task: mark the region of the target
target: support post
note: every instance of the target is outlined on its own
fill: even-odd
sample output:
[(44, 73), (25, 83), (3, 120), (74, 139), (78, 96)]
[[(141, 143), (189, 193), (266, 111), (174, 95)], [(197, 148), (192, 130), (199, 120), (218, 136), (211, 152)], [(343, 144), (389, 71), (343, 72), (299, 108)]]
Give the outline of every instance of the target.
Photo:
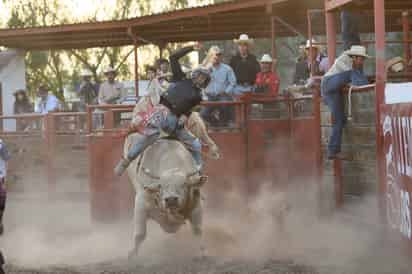
[(136, 42), (134, 44), (134, 67), (135, 79), (135, 83), (136, 97), (139, 97), (139, 85), (138, 64), (138, 46)]
[(383, 130), (381, 126), (381, 106), (385, 101), (385, 82), (386, 78), (385, 59), (385, 0), (374, 0), (374, 11), (376, 46), (376, 128), (377, 168), (377, 176), (379, 184), (380, 200), (379, 206), (382, 217), (386, 216), (385, 195), (386, 190), (385, 179), (385, 173), (383, 149)]
[(336, 58), (336, 36), (337, 38), (336, 30), (335, 17), (333, 12), (329, 11), (325, 13), (326, 23), (327, 43), (329, 66), (332, 66)]
[[(308, 31), (308, 35), (309, 45), (312, 49), (312, 38), (313, 40), (312, 25), (311, 12), (309, 9), (307, 12), (307, 17)], [(310, 68), (310, 74), (312, 77), (312, 71), (314, 63), (313, 61), (314, 59), (312, 55), (312, 50), (309, 50), (309, 60), (311, 61)]]
[(411, 59), (411, 50), (409, 40), (410, 42), (410, 33), (409, 18), (409, 13), (408, 11), (404, 11), (402, 14), (403, 35), (404, 54), (404, 58), (407, 64)]
[(56, 187), (56, 183), (55, 162), (55, 158), (56, 136), (56, 127), (55, 118), (52, 113), (48, 113), (43, 117), (45, 123), (44, 130), (45, 143), (46, 149), (45, 147), (46, 155), (46, 167), (48, 188), (49, 196), (55, 191)]
[[(275, 19), (275, 16), (271, 16), (271, 54), (273, 59), (275, 59), (277, 58), (276, 41)], [(275, 71), (275, 62), (273, 62), (272, 67), (273, 71)]]

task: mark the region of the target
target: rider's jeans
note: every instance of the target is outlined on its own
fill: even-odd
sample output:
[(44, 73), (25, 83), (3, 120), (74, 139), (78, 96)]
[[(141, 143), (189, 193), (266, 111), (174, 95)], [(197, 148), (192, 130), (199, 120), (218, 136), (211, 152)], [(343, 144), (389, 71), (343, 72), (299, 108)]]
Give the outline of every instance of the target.
[(166, 133), (170, 136), (174, 137), (185, 145), (191, 153), (197, 165), (200, 166), (202, 165), (201, 154), (201, 144), (197, 138), (196, 138), (185, 129), (183, 125), (179, 123), (178, 119), (173, 113), (169, 113), (166, 117), (162, 118), (157, 129), (153, 131), (153, 134), (146, 136), (145, 134), (141, 141), (133, 145), (128, 154), (127, 158), (131, 161), (137, 158), (140, 153), (146, 148), (150, 145), (154, 143), (160, 136), (160, 130)]

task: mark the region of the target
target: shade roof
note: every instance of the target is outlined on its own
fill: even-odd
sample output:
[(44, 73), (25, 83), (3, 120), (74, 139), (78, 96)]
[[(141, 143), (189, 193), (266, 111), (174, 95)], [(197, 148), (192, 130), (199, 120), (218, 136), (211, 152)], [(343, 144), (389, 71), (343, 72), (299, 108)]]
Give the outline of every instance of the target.
[[(139, 45), (148, 44), (161, 44), (169, 42), (203, 41), (214, 40), (230, 40), (238, 36), (242, 33), (246, 33), (255, 38), (271, 37), (271, 15), (278, 16), (285, 24), (276, 23), (275, 28), (276, 36), (291, 36), (296, 35), (296, 31), (307, 34), (307, 9), (314, 9), (322, 10), (324, 6), (324, 0), (236, 0), (228, 2), (185, 9), (124, 20), (73, 24), (44, 27), (9, 29), (0, 29), (0, 46), (30, 50), (65, 49), (71, 49), (114, 46), (123, 46), (135, 44), (132, 37), (137, 37)], [(387, 11), (385, 18), (387, 31), (402, 31), (401, 10), (412, 10), (412, 0), (385, 0)], [(369, 15), (362, 19), (362, 32), (373, 32), (373, 0), (365, 0), (368, 2), (364, 10), (369, 11)], [(313, 34), (325, 34), (325, 22), (323, 16), (315, 16), (313, 23)], [(335, 3), (339, 5), (350, 3), (354, 0), (330, 0), (328, 4)]]
[[(303, 33), (306, 33), (306, 10), (312, 8), (322, 8), (324, 0), (238, 0), (224, 3), (185, 9), (164, 13), (124, 20), (62, 25), (46, 27), (11, 29), (0, 29), (0, 46), (33, 50), (58, 49), (68, 49), (113, 46), (121, 46), (134, 44), (131, 33), (139, 38), (138, 43), (143, 44), (151, 43), (156, 44), (171, 42), (218, 40), (227, 40), (232, 39), (242, 33), (247, 33), (254, 38), (271, 37), (270, 11), (277, 15)], [(290, 28), (278, 24), (275, 29), (278, 36), (294, 35)]]

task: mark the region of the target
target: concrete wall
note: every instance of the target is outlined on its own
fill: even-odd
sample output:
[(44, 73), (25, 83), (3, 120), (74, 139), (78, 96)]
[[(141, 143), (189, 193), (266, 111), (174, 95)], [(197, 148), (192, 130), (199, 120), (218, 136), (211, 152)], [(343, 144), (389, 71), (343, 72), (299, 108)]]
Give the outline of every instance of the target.
[[(25, 89), (26, 87), (25, 70), (24, 53), (11, 50), (10, 51), (2, 52), (0, 54), (0, 58), (5, 58), (7, 62), (4, 66), (0, 66), (0, 81), (2, 89), (3, 115), (8, 115), (13, 114), (13, 110), (14, 98), (13, 93), (18, 89)], [(8, 120), (4, 122), (4, 129), (10, 131), (14, 131), (16, 126), (14, 120)]]

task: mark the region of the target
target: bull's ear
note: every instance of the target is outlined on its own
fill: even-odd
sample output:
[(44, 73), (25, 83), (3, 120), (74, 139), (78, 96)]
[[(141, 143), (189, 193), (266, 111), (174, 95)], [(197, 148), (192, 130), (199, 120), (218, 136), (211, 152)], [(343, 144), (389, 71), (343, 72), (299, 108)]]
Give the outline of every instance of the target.
[(156, 193), (160, 191), (160, 186), (159, 184), (155, 184), (157, 185), (144, 186), (144, 190), (150, 193)]
[(194, 174), (196, 175), (191, 175), (187, 177), (187, 185), (191, 186), (192, 187), (201, 187), (207, 182), (208, 178), (208, 177), (204, 175)]

